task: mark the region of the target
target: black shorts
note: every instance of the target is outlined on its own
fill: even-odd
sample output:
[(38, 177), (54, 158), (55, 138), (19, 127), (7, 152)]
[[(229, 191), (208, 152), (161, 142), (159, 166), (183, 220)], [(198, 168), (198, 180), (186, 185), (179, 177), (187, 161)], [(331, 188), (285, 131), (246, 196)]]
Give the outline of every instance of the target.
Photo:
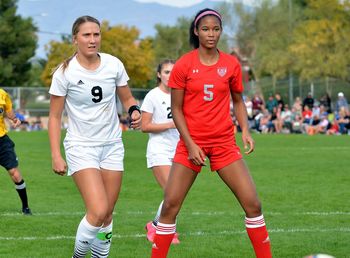
[(15, 145), (13, 141), (6, 135), (5, 135), (1, 137), (0, 138), (0, 165), (4, 167), (7, 170), (18, 167), (18, 160), (14, 149)]

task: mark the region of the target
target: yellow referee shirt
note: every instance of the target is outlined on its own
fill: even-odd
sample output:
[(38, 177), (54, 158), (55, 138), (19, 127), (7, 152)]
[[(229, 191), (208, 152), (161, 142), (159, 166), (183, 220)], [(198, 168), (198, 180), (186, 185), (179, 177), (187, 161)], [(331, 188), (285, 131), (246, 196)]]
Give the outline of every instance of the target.
[(7, 132), (7, 130), (4, 119), (6, 113), (10, 112), (12, 109), (12, 102), (7, 92), (0, 88), (0, 137), (4, 136)]

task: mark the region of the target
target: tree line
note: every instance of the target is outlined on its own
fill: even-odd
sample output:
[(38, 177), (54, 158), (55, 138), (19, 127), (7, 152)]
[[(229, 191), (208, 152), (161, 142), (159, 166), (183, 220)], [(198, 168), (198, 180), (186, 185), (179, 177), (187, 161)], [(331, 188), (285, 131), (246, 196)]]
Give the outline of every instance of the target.
[[(337, 78), (350, 82), (350, 58), (348, 54), (350, 46), (350, 0), (260, 0), (256, 6), (248, 7), (232, 0), (218, 4), (217, 9), (223, 14), (224, 32), (220, 44), (221, 50), (229, 52), (233, 49), (238, 49), (239, 55), (247, 60), (257, 79), (266, 76), (272, 76), (274, 88), (277, 80), (286, 78), (291, 72), (301, 80), (311, 81), (321, 78)], [(37, 43), (37, 36), (38, 28), (34, 25), (33, 18), (24, 18), (17, 14), (17, 0), (1, 0), (0, 5), (0, 70), (0, 86), (49, 86), (51, 81), (51, 74), (54, 68), (75, 52), (70, 37), (65, 36), (59, 41), (51, 41), (46, 47), (47, 59), (33, 59)], [(188, 42), (188, 31), (193, 17), (180, 17), (174, 26), (159, 24), (155, 25), (156, 32), (154, 37), (140, 38), (140, 31), (135, 26), (119, 25), (110, 25), (108, 21), (103, 21), (101, 27), (103, 38), (101, 51), (114, 55), (120, 58), (125, 65), (131, 79), (131, 87), (142, 88), (152, 88), (155, 84), (155, 66), (163, 58), (175, 59), (191, 49)]]

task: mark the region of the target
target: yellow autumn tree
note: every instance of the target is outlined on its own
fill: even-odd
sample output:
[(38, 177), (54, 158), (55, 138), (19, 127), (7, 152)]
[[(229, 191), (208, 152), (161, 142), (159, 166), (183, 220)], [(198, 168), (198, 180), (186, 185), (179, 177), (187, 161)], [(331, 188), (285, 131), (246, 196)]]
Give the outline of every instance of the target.
[(69, 39), (65, 38), (66, 39), (62, 39), (62, 42), (55, 41), (51, 41), (46, 47), (46, 49), (48, 52), (48, 57), (47, 62), (41, 75), (41, 79), (47, 87), (51, 84), (52, 77), (52, 74), (58, 65), (64, 60), (72, 56), (75, 50), (74, 46), (70, 43)]
[(296, 58), (296, 67), (300, 73), (300, 78), (311, 81), (316, 78), (323, 77), (325, 78), (330, 77), (345, 79), (349, 80), (350, 76), (349, 70), (350, 64), (349, 52), (350, 50), (350, 31), (349, 8), (349, 1), (327, 0), (308, 0), (309, 8), (306, 13), (306, 19), (298, 26), (294, 32), (294, 40), (290, 47), (290, 50)]
[[(139, 30), (135, 27), (129, 27), (121, 25), (113, 26), (109, 26), (109, 22), (105, 21), (101, 24), (102, 41), (101, 46), (101, 52), (108, 53), (117, 57), (123, 62), (130, 79), (129, 83), (131, 87), (140, 88), (146, 87), (148, 82), (152, 79), (154, 71), (154, 52), (152, 46), (152, 42), (150, 38), (143, 39), (139, 39)], [(45, 84), (45, 85), (49, 86), (51, 82), (52, 72), (62, 61), (68, 58), (74, 53), (75, 49), (68, 38), (64, 38), (61, 42), (51, 41), (47, 47), (48, 55), (48, 60), (41, 77)]]

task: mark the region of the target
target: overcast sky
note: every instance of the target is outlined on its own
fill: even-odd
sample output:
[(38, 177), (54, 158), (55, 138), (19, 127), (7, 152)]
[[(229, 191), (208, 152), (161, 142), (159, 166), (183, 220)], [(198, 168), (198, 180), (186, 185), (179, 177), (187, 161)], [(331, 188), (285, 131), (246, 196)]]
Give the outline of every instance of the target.
[[(152, 2), (161, 4), (166, 5), (174, 6), (179, 7), (185, 7), (200, 3), (206, 1), (204, 0), (137, 0), (135, 1), (141, 2), (148, 3)], [(256, 0), (235, 0), (233, 1), (242, 2), (248, 5), (253, 5)], [(210, 0), (213, 1), (223, 1), (221, 0)]]

